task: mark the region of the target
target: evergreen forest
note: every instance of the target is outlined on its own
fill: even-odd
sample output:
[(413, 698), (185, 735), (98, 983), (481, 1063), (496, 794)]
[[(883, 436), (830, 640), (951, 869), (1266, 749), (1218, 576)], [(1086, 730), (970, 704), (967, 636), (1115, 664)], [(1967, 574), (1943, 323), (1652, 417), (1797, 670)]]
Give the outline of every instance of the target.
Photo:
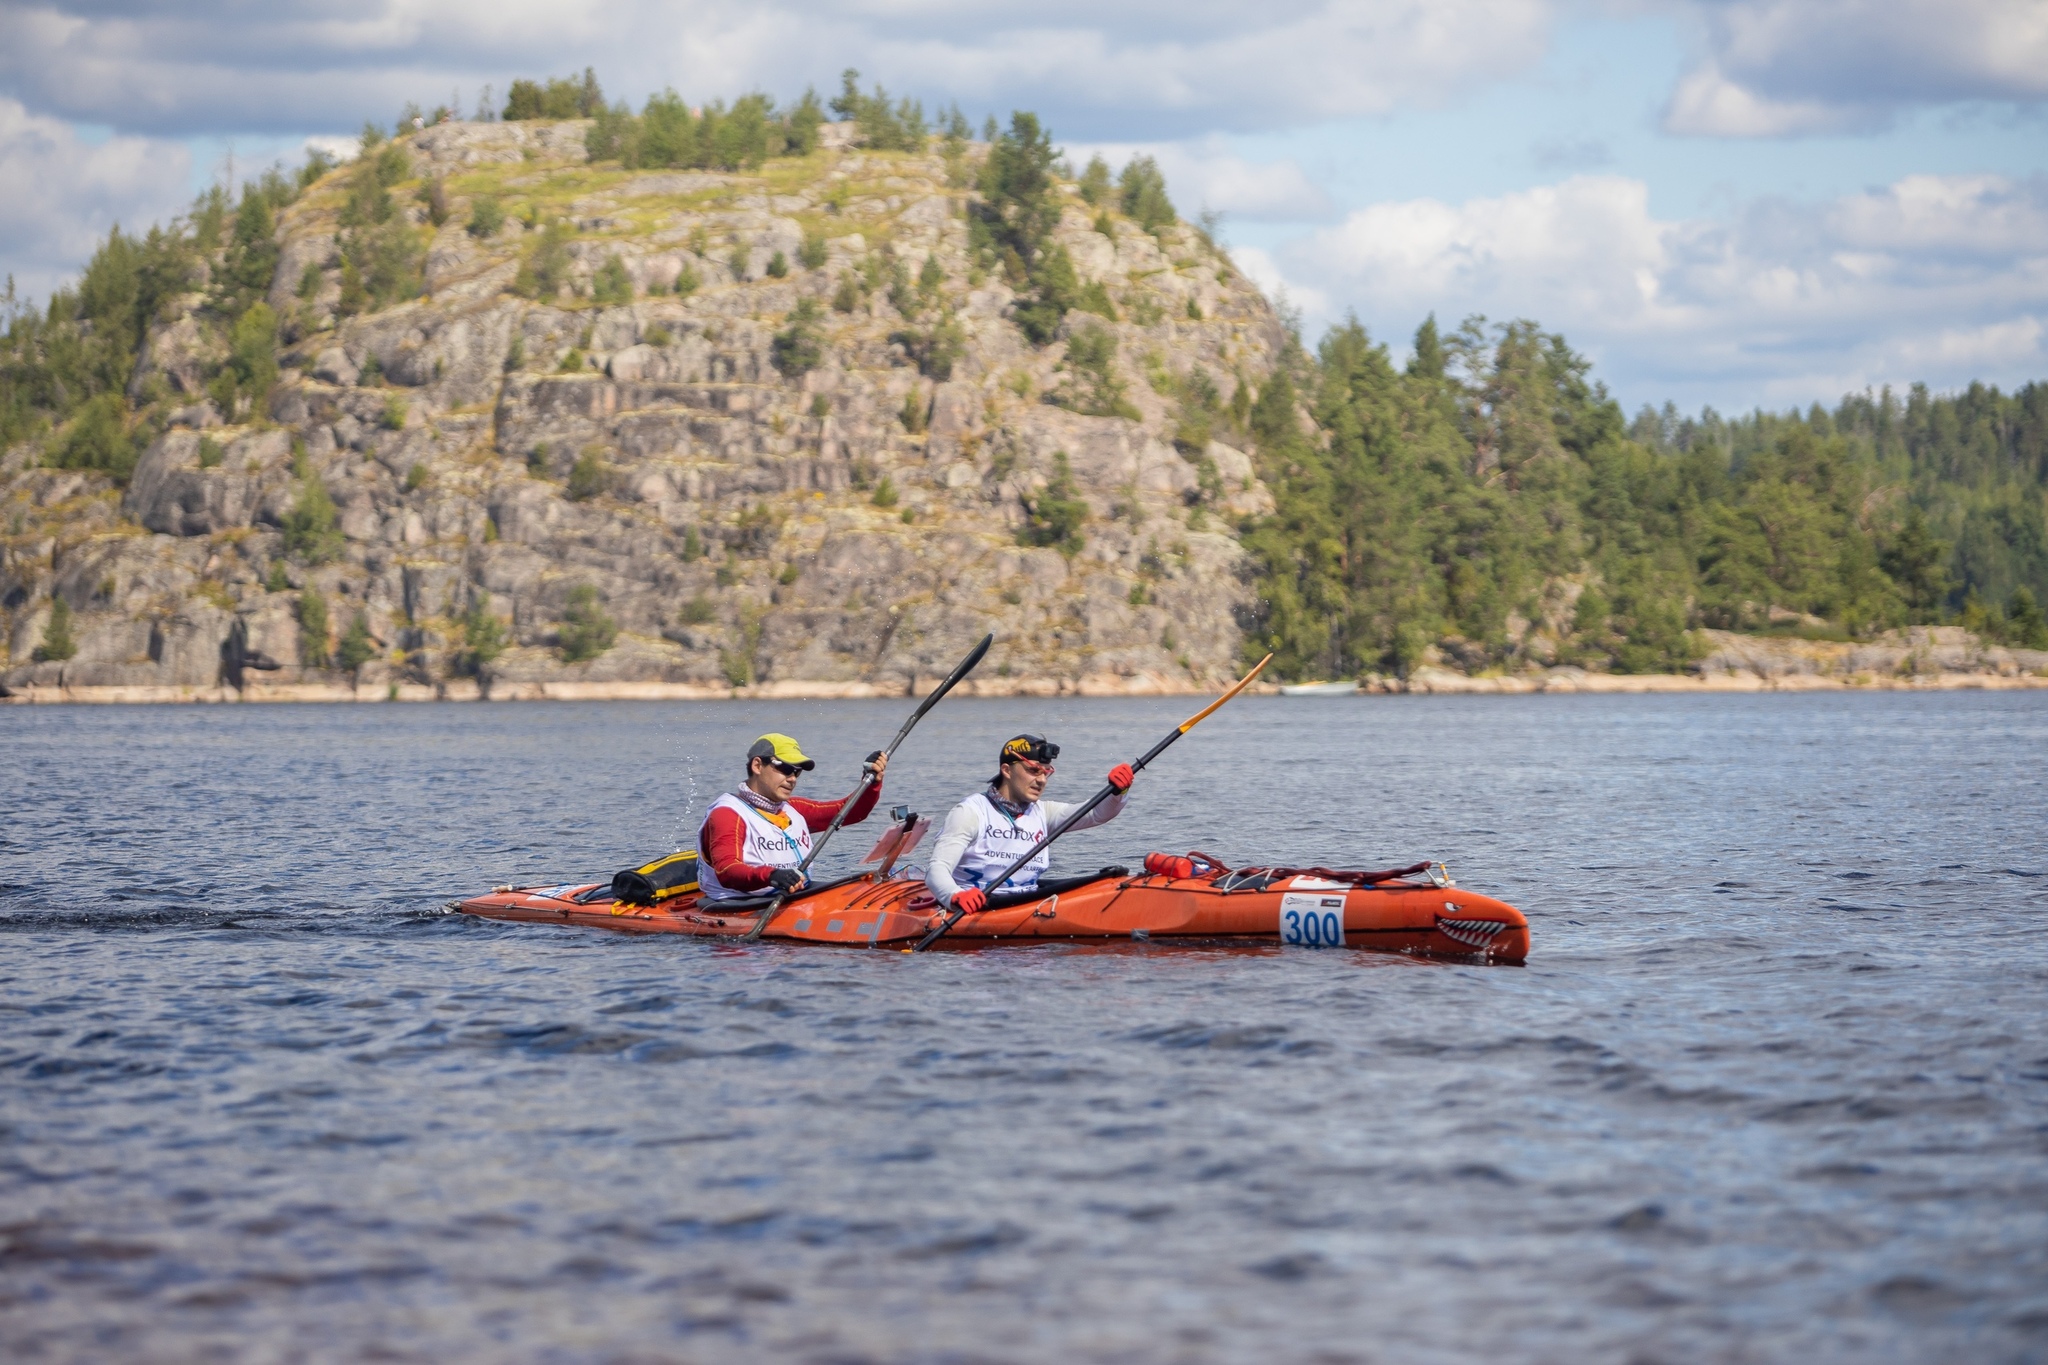
[(1439, 641), (1468, 669), (1503, 661), (1531, 622), (1562, 617), (1565, 661), (1626, 672), (1675, 672), (1703, 651), (1699, 627), (1854, 640), (1900, 625), (1959, 623), (2006, 643), (2048, 648), (2040, 604), (2048, 597), (2048, 383), (2029, 383), (2010, 395), (1976, 383), (1957, 395), (1852, 393), (1831, 410), (1682, 417), (1669, 405), (1628, 418), (1565, 339), (1525, 320), (1493, 325), (1474, 317), (1446, 336), (1427, 319), (1403, 368), (1354, 322), (1337, 327), (1268, 382), (1247, 414), (1247, 432), (1279, 507), (1246, 531), (1264, 572), (1262, 637), (1289, 676), (1405, 672)]

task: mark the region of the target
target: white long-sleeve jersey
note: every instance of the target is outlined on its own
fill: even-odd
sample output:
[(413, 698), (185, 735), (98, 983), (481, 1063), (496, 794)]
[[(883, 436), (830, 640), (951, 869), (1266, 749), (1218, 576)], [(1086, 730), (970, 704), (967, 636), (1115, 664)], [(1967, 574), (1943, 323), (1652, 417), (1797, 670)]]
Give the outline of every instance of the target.
[[(953, 896), (963, 889), (956, 876), (956, 868), (983, 832), (982, 793), (977, 793), (960, 803), (949, 813), (933, 849), (925, 881), (939, 903), (950, 907)], [(1111, 795), (1072, 828), (1079, 830), (1096, 827), (1116, 818), (1126, 806), (1128, 792)], [(1047, 830), (1054, 828), (1081, 804), (1041, 800), (1025, 813), (1026, 820), (1035, 814), (1041, 817)]]

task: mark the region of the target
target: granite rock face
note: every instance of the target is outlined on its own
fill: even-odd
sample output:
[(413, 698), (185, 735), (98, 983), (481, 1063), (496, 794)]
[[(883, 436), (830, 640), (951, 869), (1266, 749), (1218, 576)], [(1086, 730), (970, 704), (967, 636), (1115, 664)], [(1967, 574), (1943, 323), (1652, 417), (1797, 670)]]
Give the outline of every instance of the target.
[(1882, 677), (1908, 680), (1962, 674), (2012, 678), (2048, 675), (2048, 651), (2004, 647), (1984, 640), (1963, 628), (1948, 626), (1916, 626), (1885, 632), (1870, 640), (1856, 643), (1792, 638), (1747, 636), (1718, 630), (1703, 631), (1710, 651), (1695, 667), (1696, 674), (1709, 679), (1747, 674), (1772, 682)]
[[(306, 665), (360, 614), (377, 650), (363, 676), (409, 682), (641, 681), (733, 686), (809, 681), (907, 686), (941, 672), (985, 630), (999, 641), (981, 672), (990, 685), (1194, 691), (1234, 675), (1252, 592), (1236, 525), (1272, 505), (1248, 457), (1230, 445), (1177, 446), (1177, 383), (1199, 367), (1225, 401), (1270, 373), (1285, 338), (1275, 311), (1202, 235), (1183, 225), (1152, 234), (1072, 200), (1055, 236), (1116, 318), (1070, 312), (1053, 342), (1035, 347), (1013, 321), (1013, 289), (971, 256), (965, 191), (941, 156), (860, 152), (835, 128), (818, 154), (751, 173), (633, 172), (586, 164), (582, 124), (444, 124), (408, 139), (417, 175), (441, 177), (453, 214), (436, 230), (400, 185), (425, 253), (424, 293), (384, 310), (339, 317), (342, 170), (281, 214), (272, 304), (284, 319), (282, 378), (262, 412), (228, 425), (203, 397), (214, 356), (187, 311), (156, 326), (137, 361), (136, 386), (195, 397), (146, 448), (128, 484), (42, 468), (30, 446), (1, 454), (0, 684), (213, 687), (338, 677)], [(1075, 389), (1066, 340), (1094, 327), (1114, 335), (1124, 416), (1089, 416), (1055, 404)], [(1064, 467), (1088, 513), (1077, 547), (1033, 546), (1021, 531)], [(543, 298), (512, 292), (549, 219), (572, 223), (564, 287)], [(610, 648), (572, 664), (561, 646), (565, 618), (588, 589), (617, 629)], [(72, 609), (70, 659), (35, 661), (55, 593)], [(319, 543), (287, 537), (319, 485), (337, 533)], [(486, 613), (508, 633), (503, 653), (479, 666), (467, 634)], [(807, 331), (818, 345), (816, 366), (778, 368), (777, 337)], [(473, 202), (498, 196), (508, 224), (485, 239), (465, 230)], [(309, 640), (299, 618), (308, 589), (325, 600), (328, 638)], [(593, 301), (612, 261), (633, 284), (631, 301)], [(951, 365), (918, 359), (945, 327), (959, 343)]]

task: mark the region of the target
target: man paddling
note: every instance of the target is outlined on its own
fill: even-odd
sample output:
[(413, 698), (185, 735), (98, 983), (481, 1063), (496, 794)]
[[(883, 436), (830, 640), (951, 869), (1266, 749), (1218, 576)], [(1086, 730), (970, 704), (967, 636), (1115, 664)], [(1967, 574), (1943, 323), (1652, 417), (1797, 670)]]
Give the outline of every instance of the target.
[[(967, 798), (949, 814), (933, 852), (925, 881), (940, 904), (971, 915), (987, 907), (985, 887), (1032, 847), (1045, 841), (1048, 830), (1076, 808), (1074, 804), (1041, 800), (1060, 748), (1039, 736), (1025, 734), (1006, 741), (999, 754), (999, 770), (986, 789)], [(1135, 775), (1130, 764), (1117, 764), (1106, 779), (1116, 793), (1074, 824), (1073, 829), (1086, 829), (1109, 822), (1122, 812)], [(1042, 850), (1000, 888), (1004, 893), (1033, 891), (1049, 863), (1049, 852)]]
[[(792, 796), (799, 775), (816, 767), (793, 738), (777, 732), (761, 736), (748, 750), (746, 782), (714, 801), (699, 831), (699, 885), (704, 899), (714, 901), (754, 896), (770, 890), (785, 894), (800, 889), (807, 879), (797, 870), (811, 852), (813, 831), (829, 826), (846, 802), (804, 800)], [(879, 750), (866, 761), (876, 778), (847, 812), (844, 823), (859, 823), (879, 801), (888, 754)]]

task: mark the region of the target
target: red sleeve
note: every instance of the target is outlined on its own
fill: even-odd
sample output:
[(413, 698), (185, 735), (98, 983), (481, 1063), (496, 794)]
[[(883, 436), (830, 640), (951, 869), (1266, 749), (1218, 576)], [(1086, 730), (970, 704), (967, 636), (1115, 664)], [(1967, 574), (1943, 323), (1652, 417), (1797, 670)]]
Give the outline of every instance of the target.
[(720, 806), (710, 812), (700, 830), (699, 843), (700, 858), (711, 866), (719, 882), (729, 889), (738, 891), (763, 889), (770, 885), (769, 879), (774, 869), (768, 866), (748, 865), (741, 860), (745, 835), (744, 821), (737, 812)]
[[(838, 813), (844, 801), (815, 801), (792, 798), (789, 804), (801, 814), (814, 834), (823, 831)], [(880, 799), (882, 783), (878, 781), (867, 789), (849, 812), (843, 824), (858, 824), (872, 812)]]

